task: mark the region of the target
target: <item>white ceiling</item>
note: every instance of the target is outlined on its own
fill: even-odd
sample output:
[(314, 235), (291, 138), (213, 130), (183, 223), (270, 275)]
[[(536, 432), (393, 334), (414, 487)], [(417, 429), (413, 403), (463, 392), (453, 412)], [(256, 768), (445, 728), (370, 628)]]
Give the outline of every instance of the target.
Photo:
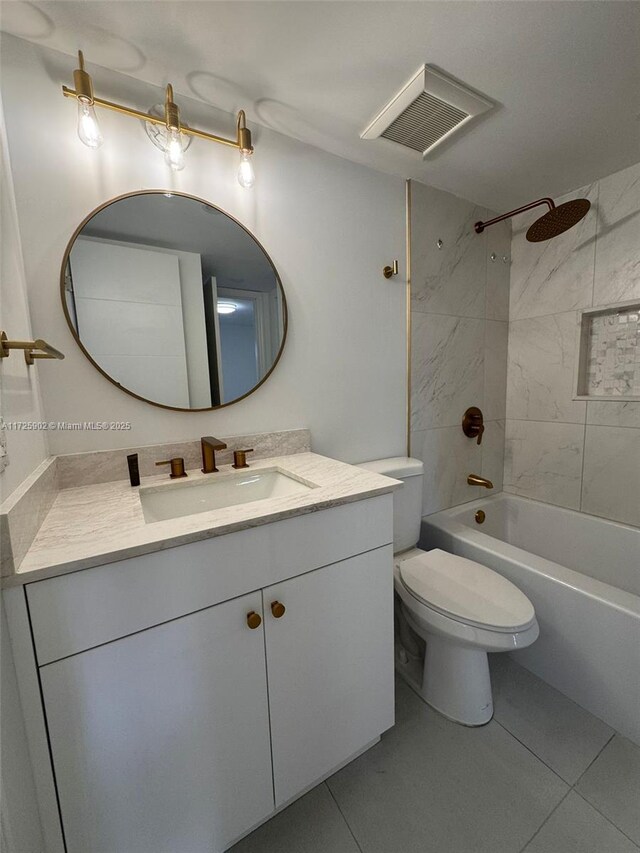
[[(2, 2), (2, 30), (73, 55), (82, 46), (88, 61), (161, 86), (171, 79), (176, 90), (231, 112), (244, 107), (250, 120), (348, 158), (400, 176), (415, 178), (494, 209), (512, 207), (543, 195), (559, 195), (640, 160), (640, 1), (601, 2), (518, 0), (449, 0), (445, 2), (270, 2), (101, 2)], [(437, 149), (429, 160), (384, 140), (361, 141), (359, 133), (414, 72), (425, 62), (436, 66), (496, 101), (500, 106), (455, 139)]]

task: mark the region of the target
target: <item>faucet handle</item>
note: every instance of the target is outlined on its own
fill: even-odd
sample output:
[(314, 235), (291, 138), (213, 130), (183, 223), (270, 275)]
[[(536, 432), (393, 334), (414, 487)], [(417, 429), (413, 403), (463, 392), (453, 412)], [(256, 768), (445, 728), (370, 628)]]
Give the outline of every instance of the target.
[(175, 457), (169, 460), (158, 461), (154, 464), (157, 466), (166, 465), (171, 465), (171, 471), (170, 475), (171, 479), (184, 477), (188, 476), (184, 466), (184, 459), (181, 457)]
[(462, 422), (462, 428), (465, 435), (471, 438), (477, 438), (477, 444), (480, 445), (482, 441), (482, 436), (485, 428), (484, 423), (483, 413), (478, 407), (472, 406), (465, 411)]
[(246, 468), (250, 467), (249, 466), (246, 461), (246, 454), (255, 451), (252, 449), (247, 449), (245, 450), (235, 450), (233, 456), (234, 454), (234, 461), (232, 467), (236, 469)]

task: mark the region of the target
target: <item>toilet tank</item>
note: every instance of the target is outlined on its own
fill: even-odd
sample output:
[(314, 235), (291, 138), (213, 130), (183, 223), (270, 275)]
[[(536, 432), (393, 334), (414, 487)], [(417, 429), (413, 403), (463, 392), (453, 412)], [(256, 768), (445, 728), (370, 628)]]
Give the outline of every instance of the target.
[(389, 458), (362, 463), (358, 466), (374, 472), (394, 478), (402, 481), (404, 485), (393, 492), (394, 512), (394, 552), (397, 553), (416, 546), (420, 536), (420, 525), (422, 513), (422, 496), (423, 464), (420, 460), (408, 457), (393, 457)]

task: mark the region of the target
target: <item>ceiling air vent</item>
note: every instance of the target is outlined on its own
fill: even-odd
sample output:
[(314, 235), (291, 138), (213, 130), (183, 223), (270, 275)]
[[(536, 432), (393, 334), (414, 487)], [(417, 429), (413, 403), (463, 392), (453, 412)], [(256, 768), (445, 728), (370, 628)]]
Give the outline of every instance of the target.
[(424, 158), (438, 145), (475, 117), (491, 109), (495, 104), (425, 64), (403, 88), (383, 109), (360, 136), (364, 139), (384, 138), (421, 153)]

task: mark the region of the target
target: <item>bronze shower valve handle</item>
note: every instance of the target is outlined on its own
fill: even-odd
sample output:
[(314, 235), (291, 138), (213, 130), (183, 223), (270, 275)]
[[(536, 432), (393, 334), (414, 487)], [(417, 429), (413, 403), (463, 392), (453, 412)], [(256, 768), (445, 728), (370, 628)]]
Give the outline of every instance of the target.
[(462, 428), (465, 435), (471, 438), (477, 438), (477, 444), (480, 445), (482, 441), (482, 437), (485, 429), (482, 411), (478, 407), (472, 406), (465, 411), (462, 422)]

